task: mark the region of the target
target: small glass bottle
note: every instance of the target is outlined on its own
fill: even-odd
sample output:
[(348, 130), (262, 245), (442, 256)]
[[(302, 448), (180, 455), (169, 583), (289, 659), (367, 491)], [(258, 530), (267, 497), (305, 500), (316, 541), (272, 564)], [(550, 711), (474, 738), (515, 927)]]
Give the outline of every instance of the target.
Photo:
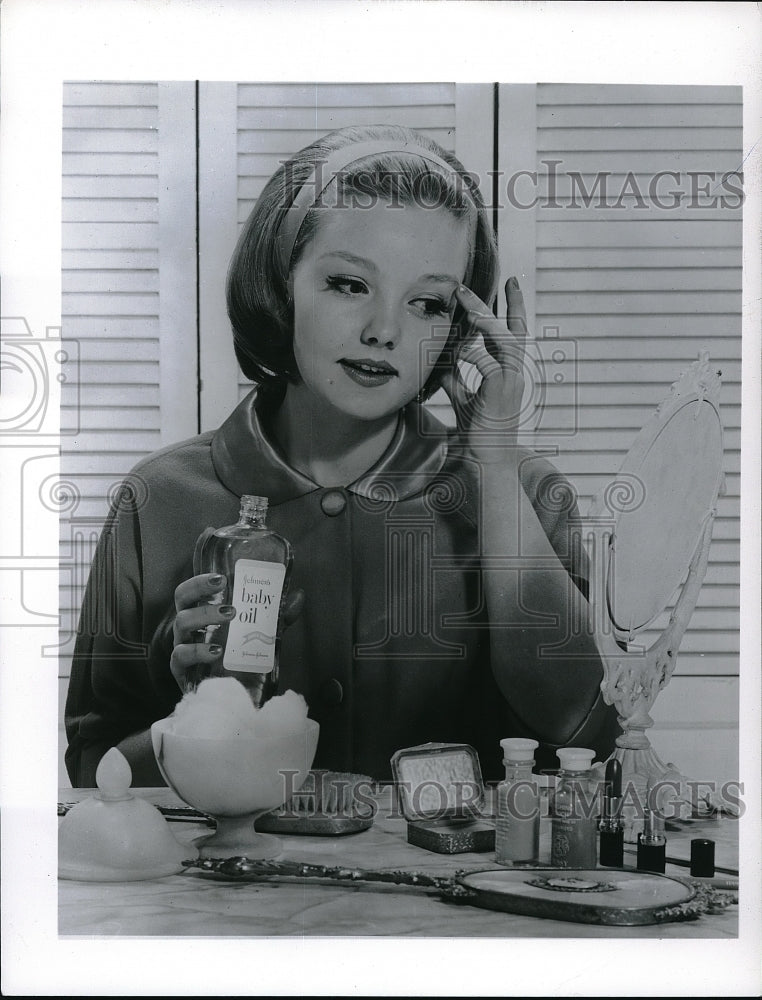
[(664, 874), (666, 861), (666, 839), (664, 834), (665, 824), (664, 818), (654, 810), (647, 809), (644, 819), (644, 830), (638, 835), (637, 852), (637, 870), (647, 871)]
[(289, 542), (266, 525), (268, 498), (244, 494), (240, 502), (240, 518), (236, 524), (220, 528), (206, 538), (197, 551), (194, 560), (194, 573), (221, 573), (227, 580), (225, 589), (213, 597), (209, 603), (233, 605), (237, 615), (228, 623), (210, 626), (205, 631), (203, 642), (223, 645), (224, 651), (221, 663), (224, 675), (234, 676), (247, 687), (257, 708), (276, 693), (278, 681), (278, 656), (281, 627), (280, 614), (287, 593), (292, 561), (292, 550)]
[(499, 741), (504, 754), (505, 778), (497, 787), (497, 811), (496, 820), (495, 859), (497, 863), (507, 865), (536, 862), (539, 856), (540, 813), (539, 792), (532, 770), (534, 763), (534, 752), (539, 744), (533, 739), (510, 738)]
[(596, 795), (591, 786), (590, 768), (595, 754), (593, 750), (581, 748), (564, 748), (556, 751), (561, 766), (551, 805), (551, 865), (555, 867), (593, 869), (597, 868), (597, 811), (595, 803)]

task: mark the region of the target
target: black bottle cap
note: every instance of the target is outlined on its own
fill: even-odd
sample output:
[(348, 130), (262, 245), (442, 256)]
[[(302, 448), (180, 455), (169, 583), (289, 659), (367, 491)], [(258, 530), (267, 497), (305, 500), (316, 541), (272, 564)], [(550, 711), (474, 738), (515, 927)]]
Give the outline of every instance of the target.
[(715, 873), (715, 842), (709, 839), (692, 839), (691, 844), (690, 875), (696, 877), (712, 877)]

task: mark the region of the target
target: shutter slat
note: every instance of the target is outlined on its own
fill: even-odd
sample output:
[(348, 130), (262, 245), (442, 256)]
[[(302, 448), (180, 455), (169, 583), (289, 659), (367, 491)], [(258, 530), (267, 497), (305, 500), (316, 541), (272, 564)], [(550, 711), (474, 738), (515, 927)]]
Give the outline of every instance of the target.
[(643, 268), (692, 269), (703, 271), (714, 269), (738, 269), (741, 265), (741, 247), (669, 246), (645, 249), (634, 245), (603, 249), (583, 246), (571, 248), (546, 247), (538, 249), (536, 261), (539, 275), (545, 270), (557, 271), (567, 268), (575, 269), (600, 268), (618, 269), (624, 271)]
[[(537, 320), (536, 331), (551, 330), (557, 335), (569, 338), (631, 337), (641, 335), (651, 337), (677, 337), (685, 335), (696, 338), (711, 337), (741, 337), (741, 317), (737, 314), (692, 315), (682, 316), (678, 314), (664, 315), (639, 315), (635, 318), (615, 312), (604, 316), (600, 313), (596, 318), (596, 326), (592, 325), (586, 315), (565, 315), (553, 312), (546, 305), (542, 296), (538, 296)], [(700, 340), (696, 341), (696, 357), (700, 348)]]
[(582, 128), (548, 127), (538, 129), (538, 154), (544, 155), (548, 151), (563, 149), (565, 153), (584, 152), (599, 150), (612, 151), (641, 151), (645, 141), (652, 150), (663, 148), (666, 152), (685, 151), (722, 151), (739, 149), (742, 144), (741, 128), (737, 126), (724, 127), (690, 128), (672, 127), (667, 131), (654, 130), (650, 127), (642, 128), (617, 127), (613, 128), (598, 127)]
[(643, 85), (555, 84), (542, 83), (537, 88), (537, 106), (556, 105), (589, 105), (593, 106), (619, 104), (624, 105), (641, 104), (658, 106), (664, 104), (713, 105), (741, 102), (741, 87), (713, 86)]
[(453, 119), (453, 108), (452, 104), (416, 106), (405, 103), (381, 107), (374, 105), (352, 107), (349, 113), (346, 106), (334, 107), (319, 106), (291, 107), (239, 107), (238, 118), (239, 136), (248, 132), (275, 130), (317, 132), (321, 135), (343, 126), (349, 115), (354, 125), (398, 124), (414, 128), (450, 127)]
[(138, 83), (109, 81), (109, 83), (87, 82), (67, 83), (64, 88), (63, 102), (66, 114), (82, 105), (101, 108), (108, 107), (117, 107), (121, 105), (134, 106), (157, 106), (158, 98), (158, 85), (154, 82), (146, 82)]
[(319, 106), (325, 108), (338, 108), (370, 106), (381, 107), (388, 106), (454, 103), (455, 89), (452, 83), (402, 83), (322, 84), (238, 84), (238, 107), (302, 107)]
[(63, 317), (64, 337), (76, 340), (89, 337), (113, 338), (123, 340), (133, 337), (142, 338), (158, 336), (158, 317), (152, 316), (92, 315), (82, 316), (73, 315)]
[(158, 175), (158, 156), (156, 151), (121, 152), (123, 151), (110, 152), (101, 150), (91, 152), (67, 153), (63, 162), (63, 177), (120, 176), (145, 177), (152, 178)]
[(134, 250), (84, 249), (64, 249), (62, 253), (62, 272), (78, 271), (84, 273), (94, 270), (106, 270), (129, 271), (136, 274), (157, 272), (159, 260), (157, 247)]
[(640, 267), (633, 269), (598, 267), (576, 268), (568, 266), (562, 270), (544, 269), (538, 271), (536, 281), (537, 292), (571, 292), (583, 287), (589, 291), (624, 292), (643, 292), (645, 287), (648, 292), (657, 291), (682, 292), (692, 291), (707, 292), (726, 291), (735, 293), (741, 290), (741, 274), (737, 267), (676, 268), (662, 267)]
[[(277, 154), (278, 159), (286, 159), (324, 134), (324, 129), (316, 128), (312, 130), (300, 130), (286, 131), (274, 129), (253, 131), (239, 132), (239, 154), (259, 153)], [(443, 127), (426, 127), (425, 132), (446, 148), (454, 148), (454, 128), (450, 129)], [(352, 124), (351, 118), (342, 117), (342, 127)]]
[(85, 222), (68, 222), (65, 227), (63, 238), (64, 249), (69, 250), (102, 248), (109, 250), (156, 250), (158, 236), (156, 224), (127, 222), (123, 223), (105, 222), (101, 223)]
[(130, 291), (118, 292), (104, 290), (98, 293), (63, 293), (62, 298), (63, 310), (70, 315), (85, 315), (88, 311), (91, 316), (110, 316), (114, 315), (127, 316), (158, 316), (159, 302), (158, 293), (144, 295)]
[(573, 293), (550, 291), (543, 291), (543, 306), (556, 313), (566, 315), (581, 314), (585, 315), (606, 314), (617, 312), (631, 316), (643, 313), (648, 315), (677, 313), (683, 315), (699, 313), (705, 316), (714, 314), (729, 315), (741, 312), (741, 302), (739, 293), (713, 290), (673, 291), (660, 291), (646, 287), (636, 290), (628, 290), (617, 293), (611, 293), (595, 289), (586, 288)]
[[(580, 173), (584, 175), (605, 171), (614, 175), (641, 174), (656, 175), (664, 171), (675, 171), (685, 179), (690, 172), (708, 172), (718, 179), (724, 174), (729, 174), (742, 169), (743, 154), (728, 149), (710, 150), (693, 149), (689, 150), (670, 150), (647, 148), (648, 138), (644, 136), (641, 147), (634, 149), (596, 149), (585, 151), (577, 149), (544, 149), (536, 167), (538, 175), (545, 173)], [(520, 198), (522, 202), (528, 200), (523, 192)], [(508, 191), (507, 182), (501, 190)], [(524, 191), (520, 184), (517, 191)]]
[(155, 194), (156, 184), (153, 176), (132, 176), (128, 174), (102, 175), (81, 175), (71, 174), (63, 178), (62, 194), (64, 199), (112, 199), (153, 198)]
[(629, 245), (663, 247), (678, 241), (687, 247), (712, 246), (735, 248), (741, 246), (741, 226), (739, 221), (724, 221), (712, 222), (700, 220), (689, 222), (672, 219), (667, 212), (659, 219), (599, 222), (594, 220), (581, 224), (572, 218), (562, 221), (538, 221), (537, 229), (538, 247), (617, 247)]
[(109, 408), (104, 406), (92, 407), (81, 406), (73, 408), (61, 406), (61, 428), (65, 431), (71, 428), (79, 428), (104, 432), (115, 430), (157, 428), (159, 424), (160, 411), (158, 406), (114, 406)]
[(62, 148), (64, 155), (71, 153), (136, 153), (143, 155), (148, 152), (158, 152), (158, 135), (155, 129), (75, 130), (64, 128), (62, 139)]
[(537, 123), (540, 128), (546, 129), (560, 126), (566, 128), (636, 127), (654, 129), (662, 128), (669, 130), (665, 133), (668, 142), (674, 128), (742, 127), (742, 108), (740, 103), (727, 102), (710, 105), (703, 103), (648, 103), (644, 102), (565, 105), (541, 104), (537, 110)]
[(113, 222), (128, 223), (154, 223), (158, 221), (158, 200), (154, 198), (65, 198), (63, 205), (62, 222), (89, 223)]
[(67, 293), (79, 293), (102, 294), (107, 292), (158, 293), (158, 275), (156, 267), (148, 267), (144, 269), (129, 268), (115, 269), (73, 267), (62, 270), (62, 292)]

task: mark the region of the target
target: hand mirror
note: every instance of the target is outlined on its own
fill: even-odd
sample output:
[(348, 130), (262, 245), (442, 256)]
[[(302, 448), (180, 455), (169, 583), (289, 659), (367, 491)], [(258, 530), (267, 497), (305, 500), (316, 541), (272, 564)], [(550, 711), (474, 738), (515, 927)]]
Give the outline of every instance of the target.
[[(659, 691), (668, 683), (676, 664), (678, 648), (696, 604), (706, 570), (717, 500), (722, 484), (723, 440), (718, 401), (721, 375), (711, 365), (705, 353), (671, 386), (671, 391), (636, 438), (616, 477), (594, 498), (585, 526), (592, 537), (593, 567), (590, 601), (598, 646), (604, 665), (604, 678), (601, 686), (605, 702), (616, 705), (622, 730), (614, 756), (621, 760), (623, 773), (643, 794), (647, 786), (665, 778), (683, 778), (658, 760), (644, 731), (654, 724), (649, 713)], [(660, 636), (646, 649), (643, 633), (666, 611), (670, 620)]]

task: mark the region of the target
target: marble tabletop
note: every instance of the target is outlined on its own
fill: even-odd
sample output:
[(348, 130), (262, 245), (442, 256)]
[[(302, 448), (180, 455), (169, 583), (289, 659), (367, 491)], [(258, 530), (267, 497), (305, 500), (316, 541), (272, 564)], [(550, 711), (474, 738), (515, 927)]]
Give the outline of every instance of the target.
[[(346, 884), (284, 880), (221, 882), (195, 870), (147, 881), (98, 883), (58, 879), (58, 931), (60, 936), (208, 937), (347, 937), (568, 938), (659, 939), (735, 938), (738, 933), (738, 907), (734, 905), (695, 920), (637, 927), (609, 927), (498, 912), (443, 901), (436, 890), (378, 884)], [(377, 815), (371, 829), (340, 836), (282, 836), (283, 858), (330, 866), (409, 869), (435, 875), (450, 875), (462, 869), (496, 868), (493, 852), (441, 855), (408, 844), (406, 823), (392, 806), (390, 787), (379, 790)], [(738, 869), (738, 821), (725, 817), (681, 823), (679, 829), (668, 830), (667, 855), (688, 859), (692, 837), (707, 837), (716, 841), (716, 865)], [(199, 823), (183, 821), (170, 823), (175, 838), (189, 844), (210, 828)], [(169, 788), (132, 790), (154, 804), (166, 806), (181, 804)], [(60, 789), (59, 802), (75, 802), (92, 794), (92, 790)], [(543, 820), (540, 862), (549, 857), (549, 830)], [(667, 864), (666, 875), (689, 876), (688, 869)], [(625, 854), (625, 865), (634, 864), (634, 855)]]

